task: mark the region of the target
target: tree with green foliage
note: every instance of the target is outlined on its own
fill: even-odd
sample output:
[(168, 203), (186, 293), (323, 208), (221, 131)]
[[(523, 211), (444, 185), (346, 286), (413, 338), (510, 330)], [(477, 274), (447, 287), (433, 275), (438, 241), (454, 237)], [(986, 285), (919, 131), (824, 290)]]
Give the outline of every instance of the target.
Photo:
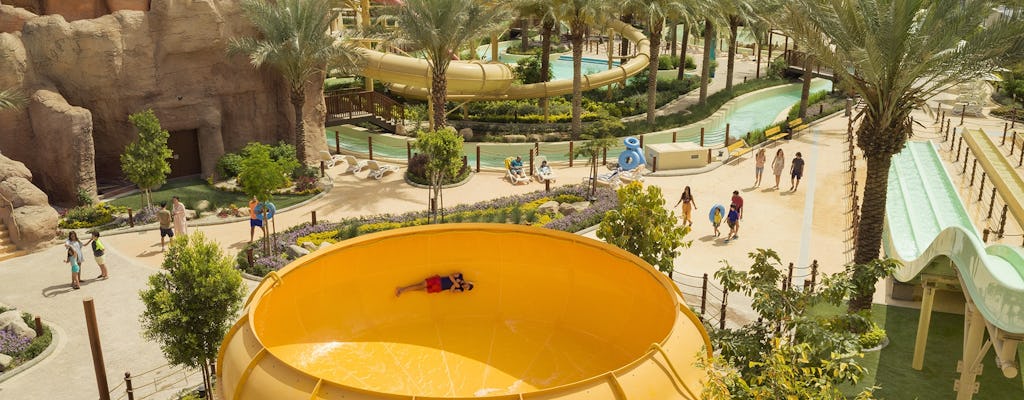
[[(517, 0), (516, 6), (519, 10), (520, 14), (532, 18), (538, 18), (540, 21), (541, 47), (539, 75), (537, 82), (548, 82), (553, 75), (550, 62), (552, 46), (552, 37), (555, 30), (557, 21), (553, 11), (551, 0)], [(545, 122), (547, 122), (549, 102), (547, 97), (542, 97), (538, 99), (539, 106), (544, 110)]]
[(306, 102), (306, 88), (315, 80), (321, 80), (315, 84), (322, 87), (324, 73), (330, 68), (343, 73), (354, 73), (359, 71), (363, 62), (362, 55), (352, 42), (339, 40), (329, 35), (331, 21), (336, 19), (338, 11), (332, 9), (328, 0), (243, 0), (241, 4), (243, 12), (262, 36), (234, 38), (229, 41), (227, 48), (229, 54), (245, 54), (256, 69), (266, 65), (276, 68), (286, 82), (293, 108), (295, 144), (299, 161), (307, 165), (315, 155), (308, 154), (303, 108)]
[[(288, 157), (283, 157), (276, 160), (271, 157), (271, 151), (272, 147), (261, 143), (253, 142), (247, 145), (243, 151), (247, 156), (241, 163), (241, 168), (238, 178), (238, 184), (248, 196), (254, 196), (262, 203), (268, 202), (272, 197), (274, 191), (286, 187), (289, 183), (288, 175), (300, 165), (296, 160)], [(265, 251), (268, 255), (271, 249), (270, 242), (265, 240)], [(267, 224), (263, 224), (262, 228), (265, 239), (267, 236)], [(263, 220), (266, 220), (267, 207), (263, 207)]]
[[(818, 62), (832, 70), (840, 81), (861, 97), (864, 107), (858, 115), (860, 121), (856, 138), (867, 164), (854, 259), (855, 265), (864, 266), (879, 258), (884, 220), (889, 172), (892, 157), (903, 149), (912, 129), (910, 113), (935, 95), (960, 83), (983, 78), (1001, 66), (1012, 65), (1024, 58), (1024, 14), (1001, 15), (993, 24), (988, 21), (999, 2), (975, 0), (796, 0), (780, 2), (776, 25), (782, 27)], [(868, 309), (873, 297), (874, 285), (866, 285), (848, 302), (851, 310)]]
[[(606, 131), (598, 136), (582, 142), (578, 145), (574, 147), (573, 151), (568, 155), (571, 159), (576, 159), (582, 156), (586, 158), (590, 169), (588, 196), (591, 201), (596, 198), (597, 182), (599, 158), (604, 153), (614, 144), (616, 139), (608, 134)], [(611, 120), (602, 120), (596, 123), (597, 126), (622, 126), (622, 122), (617, 119)]]
[(551, 74), (551, 68), (550, 63), (547, 63), (548, 70), (546, 74), (542, 71), (543, 64), (539, 55), (533, 55), (519, 60), (513, 71), (516, 77), (524, 84), (530, 84), (534, 83), (547, 82)]
[[(831, 354), (825, 360), (814, 360), (809, 345), (805, 343), (795, 344), (780, 338), (770, 339), (769, 350), (761, 354), (756, 361), (751, 361), (750, 366), (757, 369), (758, 374), (751, 376), (744, 376), (722, 356), (712, 356), (709, 360), (703, 351), (698, 365), (704, 368), (707, 378), (700, 398), (711, 400), (810, 399), (823, 400), (848, 400), (837, 382), (856, 381), (864, 372), (864, 368), (837, 354)], [(873, 392), (878, 387), (871, 387), (865, 389), (856, 395), (855, 400), (868, 400), (874, 398)]]
[(572, 139), (578, 139), (582, 133), (582, 64), (584, 40), (592, 27), (600, 25), (611, 16), (608, 2), (604, 0), (551, 0), (552, 14), (569, 27), (568, 37), (571, 43), (573, 59), (573, 83), (571, 133)]
[(648, 66), (647, 85), (647, 108), (646, 119), (649, 126), (654, 126), (656, 114), (657, 82), (661, 44), (666, 18), (674, 18), (687, 13), (687, 8), (684, 2), (679, 0), (625, 0), (622, 4), (623, 10), (631, 13), (636, 17), (644, 18), (649, 33), (650, 47), (650, 61)]
[(144, 337), (158, 342), (165, 357), (171, 364), (201, 369), (207, 393), (212, 393), (211, 366), (217, 356), (221, 342), (241, 306), (246, 290), (239, 272), (235, 270), (231, 259), (225, 256), (216, 242), (206, 238), (202, 232), (198, 231), (191, 234), (178, 237), (172, 242), (162, 264), (165, 272), (149, 276), (147, 288), (138, 292), (145, 308), (140, 318)]
[[(722, 360), (733, 365), (740, 381), (752, 385), (732, 387), (739, 392), (736, 398), (759, 398), (760, 390), (778, 389), (763, 379), (777, 376), (781, 379), (800, 379), (802, 383), (793, 387), (794, 393), (819, 393), (813, 391), (828, 389), (818, 394), (825, 396), (834, 388), (845, 383), (855, 383), (860, 377), (862, 370), (850, 355), (861, 351), (860, 336), (873, 326), (868, 313), (826, 313), (813, 311), (839, 306), (860, 285), (870, 281), (872, 285), (881, 277), (890, 274), (898, 264), (893, 260), (880, 261), (868, 268), (875, 276), (858, 276), (855, 268), (849, 266), (844, 274), (821, 274), (820, 279), (813, 287), (798, 287), (789, 282), (778, 254), (771, 249), (758, 249), (748, 254), (753, 264), (745, 270), (739, 270), (728, 264), (713, 275), (729, 293), (740, 293), (751, 300), (751, 307), (758, 315), (757, 321), (737, 328), (715, 329), (709, 331), (713, 347), (719, 350)], [(813, 370), (789, 377), (790, 371), (786, 365), (790, 364)], [(767, 355), (776, 356), (780, 354), (799, 358), (787, 360), (768, 360)], [(784, 372), (774, 369), (786, 366)]]
[(397, 39), (410, 43), (422, 51), (431, 71), (430, 103), (432, 110), (432, 129), (439, 129), (447, 126), (446, 112), (447, 92), (447, 71), (454, 54), (473, 39), (504, 28), (511, 14), (510, 9), (500, 2), (487, 2), (475, 0), (406, 0), (394, 9), (398, 29), (394, 31)]
[(167, 177), (171, 170), (168, 159), (172, 157), (172, 152), (167, 143), (170, 135), (168, 131), (161, 128), (160, 123), (153, 110), (148, 110), (129, 115), (129, 120), (138, 132), (138, 137), (126, 146), (125, 151), (120, 155), (121, 168), (127, 179), (138, 186), (143, 193), (144, 207), (152, 204), (151, 190), (156, 187), (165, 183)]
[(430, 182), (428, 210), (432, 222), (437, 222), (439, 217), (442, 223), (444, 219), (442, 189), (447, 178), (458, 176), (462, 166), (462, 157), (464, 153), (463, 143), (464, 139), (454, 128), (446, 127), (441, 129), (431, 131), (423, 130), (418, 132), (415, 146), (418, 151), (429, 158), (425, 166), (426, 175)]
[(644, 185), (634, 181), (618, 190), (619, 207), (606, 213), (597, 231), (597, 237), (636, 255), (661, 271), (671, 275), (674, 268), (674, 259), (680, 255), (680, 249), (689, 247), (692, 242), (682, 240), (690, 231), (689, 227), (676, 225), (677, 220), (673, 212), (664, 208), (665, 200), (659, 187), (651, 185), (644, 189)]

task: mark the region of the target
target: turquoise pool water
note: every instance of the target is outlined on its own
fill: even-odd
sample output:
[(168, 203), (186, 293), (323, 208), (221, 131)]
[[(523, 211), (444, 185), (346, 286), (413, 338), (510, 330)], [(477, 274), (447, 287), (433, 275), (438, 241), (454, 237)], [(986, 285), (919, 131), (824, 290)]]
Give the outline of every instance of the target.
[[(705, 145), (716, 146), (724, 142), (726, 122), (730, 123), (730, 136), (734, 138), (743, 137), (748, 131), (766, 126), (774, 122), (777, 116), (788, 109), (800, 99), (801, 85), (793, 84), (771, 89), (769, 93), (741, 100), (722, 117), (713, 121), (704, 121), (677, 129), (677, 141), (699, 142), (699, 133), (701, 125), (705, 127)], [(533, 143), (506, 144), (502, 143), (474, 143), (465, 144), (465, 153), (471, 166), (476, 165), (476, 148), (480, 147), (480, 167), (503, 167), (504, 157), (519, 155), (526, 158), (530, 149), (535, 147)], [(368, 151), (368, 138), (370, 134), (365, 131), (342, 126), (328, 128), (327, 137), (328, 147), (335, 149), (335, 131), (341, 148), (366, 155)], [(399, 136), (373, 134), (373, 149), (375, 157), (391, 158), (404, 160), (407, 156), (406, 139)], [(544, 142), (536, 145), (540, 155), (545, 155), (549, 161), (568, 161), (569, 142)], [(673, 141), (671, 132), (644, 134), (644, 144), (665, 143)], [(812, 84), (812, 92), (831, 89), (831, 81), (815, 80)], [(608, 150), (608, 160), (614, 160), (623, 149), (620, 138), (617, 146)], [(576, 162), (585, 163), (584, 159)]]
[[(572, 57), (569, 55), (562, 55), (551, 60), (552, 72), (553, 76), (552, 80), (569, 79), (573, 79), (573, 72)], [(583, 75), (591, 74), (607, 70), (608, 69), (607, 60), (587, 58), (584, 58), (581, 66), (581, 70)], [(513, 41), (507, 41), (498, 43), (499, 55), (499, 60), (504, 63), (508, 64), (514, 68), (519, 57), (510, 55), (505, 52), (507, 48), (517, 42)], [(491, 51), (489, 46), (482, 46), (477, 49), (479, 58), (483, 60), (490, 60)], [(614, 61), (613, 65), (619, 65), (619, 61)]]

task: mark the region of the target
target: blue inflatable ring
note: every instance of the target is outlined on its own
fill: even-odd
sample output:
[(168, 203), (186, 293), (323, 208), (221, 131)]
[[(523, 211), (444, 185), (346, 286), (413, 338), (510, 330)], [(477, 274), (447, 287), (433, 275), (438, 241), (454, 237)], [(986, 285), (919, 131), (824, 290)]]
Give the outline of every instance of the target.
[(722, 213), (722, 220), (725, 220), (727, 217), (727, 215), (725, 207), (720, 204), (716, 204), (710, 209), (709, 214), (709, 219), (712, 224), (714, 224), (714, 221), (715, 211), (718, 210)]
[[(276, 208), (274, 204), (270, 202), (258, 203), (254, 210), (257, 216), (265, 221), (273, 218), (276, 212)], [(264, 206), (266, 209), (266, 215), (263, 214)]]
[(618, 160), (619, 168), (624, 171), (629, 171), (634, 169), (645, 163), (645, 159), (639, 145), (639, 140), (633, 137), (629, 137), (624, 140), (624, 143), (627, 149), (619, 155)]

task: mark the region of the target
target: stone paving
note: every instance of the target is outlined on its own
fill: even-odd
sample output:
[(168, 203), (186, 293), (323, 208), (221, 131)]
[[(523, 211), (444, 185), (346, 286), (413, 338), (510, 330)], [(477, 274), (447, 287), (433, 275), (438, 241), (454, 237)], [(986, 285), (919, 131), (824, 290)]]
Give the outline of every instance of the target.
[[(839, 272), (852, 257), (849, 240), (850, 202), (844, 151), (847, 119), (839, 116), (822, 121), (794, 140), (782, 142), (768, 149), (768, 164), (778, 147), (786, 152), (786, 172), (795, 152), (802, 152), (807, 163), (804, 181), (796, 192), (789, 192), (788, 173), (784, 173), (779, 191), (771, 189), (774, 179), (769, 168), (760, 187), (753, 187), (753, 153), (705, 174), (678, 177), (647, 177), (645, 183), (662, 188), (668, 208), (675, 204), (684, 186), (691, 186), (696, 202), (693, 230), (687, 237), (694, 244), (676, 260), (676, 278), (688, 283), (686, 275), (712, 274), (724, 261), (744, 270), (749, 264), (747, 254), (759, 248), (775, 248), (784, 263), (794, 262), (801, 268), (818, 259), (821, 273)], [(157, 231), (146, 231), (105, 236), (111, 279), (104, 281), (90, 279), (99, 273), (89, 256), (82, 272), (86, 280), (79, 291), (70, 289), (67, 267), (61, 262), (62, 250), (57, 247), (0, 263), (0, 301), (44, 317), (62, 336), (54, 354), (32, 368), (0, 384), (0, 398), (21, 399), (33, 398), (62, 399), (93, 398), (97, 396), (81, 304), (84, 297), (95, 298), (110, 387), (117, 385), (125, 371), (141, 372), (166, 365), (157, 345), (141, 337), (138, 319), (143, 307), (137, 296), (149, 276), (158, 271), (162, 258)], [(309, 219), (313, 210), (321, 221), (381, 213), (398, 213), (427, 208), (427, 191), (405, 184), (400, 173), (392, 174), (381, 181), (366, 178), (365, 173), (343, 174), (343, 164), (327, 171), (334, 179), (332, 191), (316, 200), (276, 216), (278, 231)], [(510, 185), (501, 173), (482, 172), (473, 176), (467, 185), (445, 190), (447, 205), (472, 203), (504, 195), (543, 190), (543, 184)], [(739, 190), (746, 201), (739, 239), (728, 244), (713, 236), (706, 214), (713, 204), (728, 204), (732, 190)], [(248, 242), (248, 221), (193, 227), (218, 241), (231, 257)], [(753, 318), (747, 301), (738, 296), (729, 298), (729, 324), (743, 323)], [(589, 170), (582, 162), (574, 167), (556, 167), (557, 185), (581, 182)], [(883, 281), (875, 301), (886, 302)], [(153, 398), (167, 397), (173, 388), (167, 388)], [(168, 374), (171, 369), (164, 367), (151, 375)], [(752, 70), (752, 62), (739, 63)], [(921, 132), (935, 132), (930, 125)], [(246, 281), (251, 289), (256, 282)]]

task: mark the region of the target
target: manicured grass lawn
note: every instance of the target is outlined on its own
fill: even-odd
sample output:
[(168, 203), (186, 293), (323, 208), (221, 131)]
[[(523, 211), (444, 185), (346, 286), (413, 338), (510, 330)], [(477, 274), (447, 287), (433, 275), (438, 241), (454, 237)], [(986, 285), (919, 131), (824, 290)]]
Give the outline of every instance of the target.
[[(209, 211), (232, 203), (239, 207), (247, 207), (249, 199), (245, 194), (227, 192), (215, 189), (208, 185), (204, 180), (197, 178), (188, 178), (179, 180), (173, 180), (164, 185), (158, 190), (152, 193), (154, 203), (166, 202), (170, 203), (172, 197), (177, 195), (186, 206), (191, 208), (199, 201), (204, 199), (209, 201), (212, 207)], [(280, 209), (299, 203), (314, 195), (274, 195), (271, 201)], [(109, 202), (114, 205), (123, 206), (139, 209), (142, 205), (141, 192), (113, 200)]]
[[(959, 378), (955, 365), (962, 355), (963, 335), (963, 315), (933, 312), (926, 351), (923, 371), (917, 371), (911, 368), (919, 314), (919, 310), (874, 304), (872, 318), (886, 330), (890, 339), (890, 344), (880, 352), (865, 353), (865, 357), (859, 361), (869, 370), (858, 387), (881, 386), (876, 392), (877, 398), (890, 400), (913, 399), (937, 400), (955, 398), (956, 394), (953, 390), (954, 381)], [(977, 378), (980, 385), (978, 393), (974, 396), (974, 400), (999, 399), (1024, 399), (1021, 376), (1006, 379), (995, 365), (993, 350), (989, 350), (984, 360), (983, 374)], [(849, 396), (857, 391), (852, 388), (845, 391)]]

